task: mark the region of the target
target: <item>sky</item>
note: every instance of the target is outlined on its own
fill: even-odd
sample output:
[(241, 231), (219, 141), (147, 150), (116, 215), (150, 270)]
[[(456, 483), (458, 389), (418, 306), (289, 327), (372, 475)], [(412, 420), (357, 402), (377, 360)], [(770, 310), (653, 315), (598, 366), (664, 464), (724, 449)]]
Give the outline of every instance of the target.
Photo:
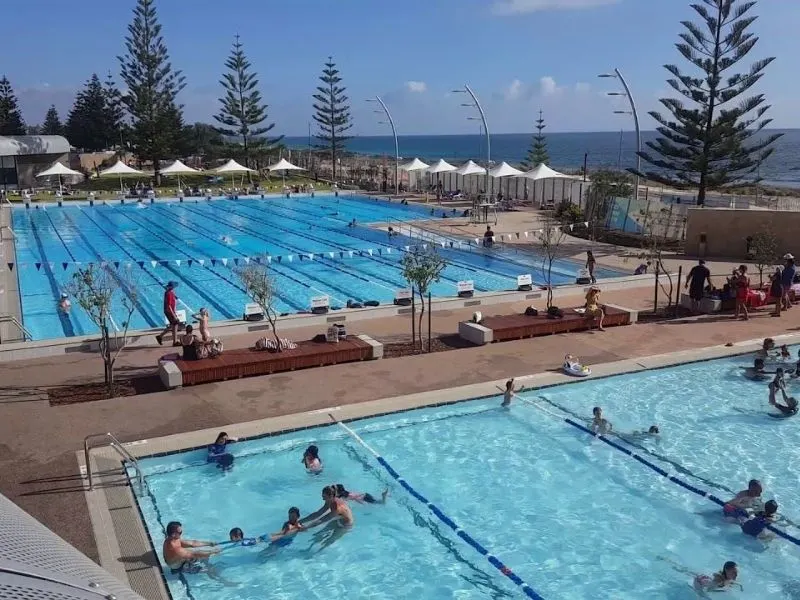
[[(155, 0), (173, 67), (183, 71), (188, 84), (180, 96), (186, 122), (211, 122), (219, 107), (219, 80), (236, 34), (258, 75), (275, 133), (306, 136), (312, 117), (312, 97), (325, 59), (333, 55), (350, 96), (354, 135), (387, 135), (390, 130), (366, 99), (380, 95), (390, 109), (399, 134), (447, 134), (478, 133), (477, 113), (456, 90), (469, 85), (482, 103), (491, 133), (531, 132), (541, 108), (549, 132), (632, 130), (632, 117), (613, 110), (627, 110), (626, 99), (605, 94), (620, 89), (616, 80), (596, 77), (617, 67), (629, 84), (640, 115), (642, 130), (655, 129), (655, 121), (646, 113), (659, 108), (658, 98), (670, 95), (663, 64), (685, 65), (675, 48), (682, 21), (695, 17), (688, 0), (357, 0), (192, 0)], [(65, 118), (76, 93), (93, 72), (116, 74), (135, 0), (60, 2), (56, 0), (26, 0), (3, 12), (3, 49), (0, 55), (0, 75), (7, 75), (18, 95), (25, 120), (31, 124), (41, 123), (51, 103)], [(759, 16), (752, 29), (761, 38), (749, 58), (777, 57), (755, 89), (767, 96), (774, 128), (800, 127), (796, 99), (800, 94), (800, 83), (795, 62), (800, 54), (800, 37), (795, 34), (800, 18), (800, 3), (795, 0), (760, 0), (752, 11)]]

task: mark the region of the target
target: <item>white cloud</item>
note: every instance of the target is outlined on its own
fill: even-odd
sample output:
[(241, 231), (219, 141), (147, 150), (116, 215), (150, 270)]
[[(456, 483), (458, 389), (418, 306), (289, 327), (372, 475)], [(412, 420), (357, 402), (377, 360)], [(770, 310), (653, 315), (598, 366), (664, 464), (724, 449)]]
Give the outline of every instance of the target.
[(408, 90), (414, 93), (422, 93), (427, 90), (427, 86), (425, 82), (419, 81), (409, 81), (405, 83)]
[(575, 84), (575, 91), (578, 93), (588, 93), (591, 89), (591, 88), (590, 84), (583, 82), (579, 82)]
[(520, 97), (522, 90), (522, 82), (518, 79), (514, 79), (504, 93), (506, 100), (510, 100), (512, 101), (517, 99)]
[(545, 11), (562, 10), (574, 10), (585, 9), (615, 4), (623, 0), (495, 0), (492, 6), (492, 10), (495, 14), (502, 15), (512, 15)]
[(543, 96), (552, 96), (560, 92), (562, 88), (559, 88), (554, 78), (550, 76), (545, 76), (540, 79), (539, 84), (540, 94)]

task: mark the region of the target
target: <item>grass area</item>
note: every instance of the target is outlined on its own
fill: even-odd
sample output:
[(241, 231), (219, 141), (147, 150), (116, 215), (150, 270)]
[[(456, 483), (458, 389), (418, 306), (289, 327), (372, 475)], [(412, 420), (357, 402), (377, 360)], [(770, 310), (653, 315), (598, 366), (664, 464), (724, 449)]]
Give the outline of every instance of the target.
[[(63, 197), (63, 201), (78, 200), (87, 200), (90, 192), (94, 192), (96, 199), (104, 200), (117, 198), (120, 187), (119, 178), (106, 178), (102, 179), (91, 179), (72, 187), (73, 195)], [(230, 176), (221, 183), (209, 183), (209, 178), (204, 175), (198, 176), (181, 177), (181, 184), (184, 190), (189, 188), (198, 187), (204, 190), (210, 189), (213, 196), (225, 195), (226, 190), (230, 190), (232, 186)], [(177, 197), (178, 179), (163, 177), (162, 185), (155, 188), (158, 197)], [(299, 186), (312, 183), (317, 191), (328, 191), (331, 187), (326, 183), (316, 182), (309, 178), (295, 176), (286, 178), (286, 186)], [(283, 188), (283, 179), (279, 177), (267, 179), (254, 180), (265, 193), (280, 193)], [(51, 190), (38, 192), (31, 197), (34, 202), (56, 202), (57, 187)], [(138, 179), (134, 177), (123, 178), (123, 184), (127, 186), (134, 185), (139, 182), (150, 184), (150, 178), (144, 176)], [(9, 194), (8, 198), (12, 202), (22, 202), (22, 196)], [(235, 187), (242, 188), (242, 176), (236, 176), (234, 180)], [(249, 187), (249, 182), (245, 176), (244, 187)]]

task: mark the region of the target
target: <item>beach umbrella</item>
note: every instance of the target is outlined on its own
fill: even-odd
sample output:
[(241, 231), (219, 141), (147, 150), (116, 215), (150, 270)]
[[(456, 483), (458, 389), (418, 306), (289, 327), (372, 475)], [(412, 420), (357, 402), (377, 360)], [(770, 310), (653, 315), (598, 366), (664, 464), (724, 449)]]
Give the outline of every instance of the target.
[(179, 160), (175, 160), (174, 162), (160, 171), (161, 175), (176, 175), (178, 179), (178, 188), (181, 189), (181, 183), (180, 176), (182, 175), (195, 174), (200, 172), (198, 170), (186, 165)]
[(124, 192), (122, 178), (128, 176), (138, 176), (145, 175), (145, 173), (139, 170), (133, 168), (127, 165), (119, 159), (112, 167), (99, 172), (98, 177), (119, 177), (120, 183), (120, 188), (121, 192)]
[(57, 176), (59, 183), (59, 195), (62, 195), (62, 176), (82, 176), (83, 174), (78, 171), (73, 170), (65, 166), (61, 162), (56, 162), (49, 168), (35, 175), (37, 178), (44, 177)]
[(244, 173), (255, 172), (255, 170), (244, 166), (232, 159), (231, 159), (223, 165), (213, 170), (214, 173), (221, 175), (230, 174), (232, 178), (232, 186), (235, 186), (234, 175), (238, 173), (244, 175)]
[(283, 176), (283, 185), (285, 188), (285, 179), (287, 171), (294, 170), (306, 170), (302, 168), (291, 163), (282, 157), (278, 162), (268, 167), (267, 167), (270, 172), (275, 171), (281, 171)]

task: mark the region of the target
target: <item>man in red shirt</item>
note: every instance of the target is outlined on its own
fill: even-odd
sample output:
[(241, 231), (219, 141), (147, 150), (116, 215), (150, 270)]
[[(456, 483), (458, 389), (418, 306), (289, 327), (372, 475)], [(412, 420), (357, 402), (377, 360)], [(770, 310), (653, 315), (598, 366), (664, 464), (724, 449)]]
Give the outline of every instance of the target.
[(164, 314), (168, 322), (168, 324), (162, 332), (155, 337), (159, 345), (163, 345), (163, 338), (166, 333), (171, 332), (172, 336), (172, 346), (176, 345), (177, 341), (177, 331), (179, 323), (176, 311), (176, 306), (177, 298), (174, 290), (178, 284), (174, 281), (169, 281), (166, 286), (164, 294), (163, 308)]

